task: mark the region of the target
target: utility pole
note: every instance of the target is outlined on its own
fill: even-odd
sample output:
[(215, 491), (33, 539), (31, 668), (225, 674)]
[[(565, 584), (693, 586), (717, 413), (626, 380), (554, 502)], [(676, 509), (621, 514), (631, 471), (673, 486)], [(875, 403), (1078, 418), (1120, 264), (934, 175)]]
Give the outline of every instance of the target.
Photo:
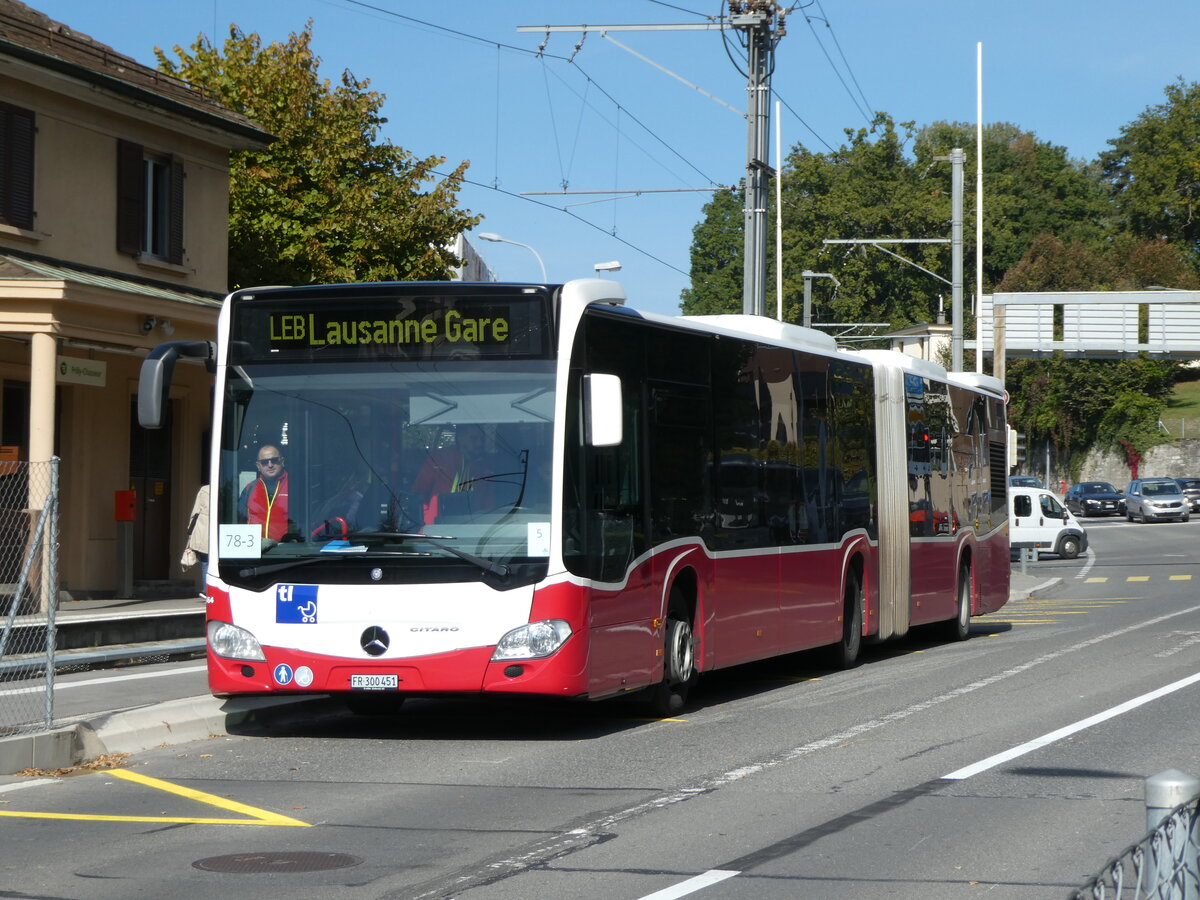
[[(951, 235), (952, 267), (951, 277), (952, 305), (952, 333), (951, 337), (952, 371), (959, 372), (963, 371), (963, 198), (965, 153), (961, 147), (951, 150), (950, 160), (952, 167), (952, 212)], [(981, 353), (982, 349), (977, 341), (977, 353)]]
[(772, 21), (779, 13), (775, 0), (752, 0), (744, 3), (730, 2), (730, 23), (735, 29), (745, 32), (745, 43), (748, 54), (747, 154), (745, 188), (743, 313), (755, 315), (766, 315), (766, 289), (768, 180), (774, 173), (768, 163), (770, 73), (773, 68), (773, 52), (782, 28), (777, 32), (772, 31)]
[(786, 14), (777, 0), (728, 0), (728, 16), (719, 22), (684, 24), (540, 26), (518, 26), (517, 31), (550, 34), (556, 32), (584, 33), (630, 31), (701, 30), (735, 30), (742, 33), (748, 57), (747, 78), (747, 150), (745, 179), (743, 313), (766, 316), (768, 179), (775, 174), (769, 164), (769, 118), (770, 74), (774, 69), (773, 54), (778, 41), (785, 35), (784, 21)]

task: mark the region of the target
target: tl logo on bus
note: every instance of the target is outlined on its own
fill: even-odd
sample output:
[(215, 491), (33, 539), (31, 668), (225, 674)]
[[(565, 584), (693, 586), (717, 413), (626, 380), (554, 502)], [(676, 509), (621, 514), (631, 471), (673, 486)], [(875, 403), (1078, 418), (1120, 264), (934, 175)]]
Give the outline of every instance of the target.
[(276, 600), (275, 605), (276, 615), (275, 622), (283, 624), (316, 624), (318, 620), (318, 585), (309, 585), (279, 584), (276, 589)]

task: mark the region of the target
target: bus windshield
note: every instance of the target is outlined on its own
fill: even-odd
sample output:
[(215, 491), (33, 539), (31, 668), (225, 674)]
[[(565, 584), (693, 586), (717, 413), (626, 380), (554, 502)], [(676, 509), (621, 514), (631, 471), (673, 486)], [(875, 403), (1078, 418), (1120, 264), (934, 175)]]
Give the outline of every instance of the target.
[(455, 564), (499, 573), (516, 564), (545, 563), (549, 554), (550, 482), (555, 367), (551, 360), (494, 358), (468, 361), (376, 361), (231, 365), (226, 374), (215, 498), (222, 577), (238, 583), (296, 564), (379, 556), (407, 566)]

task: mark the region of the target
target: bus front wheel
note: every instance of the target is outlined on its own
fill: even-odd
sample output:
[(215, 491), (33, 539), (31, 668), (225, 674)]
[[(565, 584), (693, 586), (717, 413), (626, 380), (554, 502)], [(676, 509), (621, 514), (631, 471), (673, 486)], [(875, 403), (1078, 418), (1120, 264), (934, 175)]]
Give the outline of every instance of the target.
[(664, 644), (664, 671), (662, 681), (647, 690), (646, 703), (653, 714), (662, 717), (675, 715), (682, 711), (686, 703), (690, 686), (696, 676), (694, 650), (695, 642), (691, 622), (683, 608), (672, 604), (666, 624)]

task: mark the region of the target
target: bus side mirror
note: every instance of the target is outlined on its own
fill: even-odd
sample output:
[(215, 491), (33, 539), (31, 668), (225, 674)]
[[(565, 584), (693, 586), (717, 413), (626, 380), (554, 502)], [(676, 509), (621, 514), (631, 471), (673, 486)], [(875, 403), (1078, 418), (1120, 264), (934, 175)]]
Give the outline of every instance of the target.
[(158, 429), (164, 426), (173, 371), (176, 361), (181, 357), (204, 359), (210, 365), (215, 358), (215, 343), (208, 341), (176, 341), (160, 344), (153, 348), (141, 367), (137, 400), (138, 423), (145, 429)]
[(584, 375), (583, 391), (584, 395), (586, 438), (587, 445), (597, 447), (619, 446), (623, 438), (622, 399), (622, 387), (619, 375), (595, 374)]

